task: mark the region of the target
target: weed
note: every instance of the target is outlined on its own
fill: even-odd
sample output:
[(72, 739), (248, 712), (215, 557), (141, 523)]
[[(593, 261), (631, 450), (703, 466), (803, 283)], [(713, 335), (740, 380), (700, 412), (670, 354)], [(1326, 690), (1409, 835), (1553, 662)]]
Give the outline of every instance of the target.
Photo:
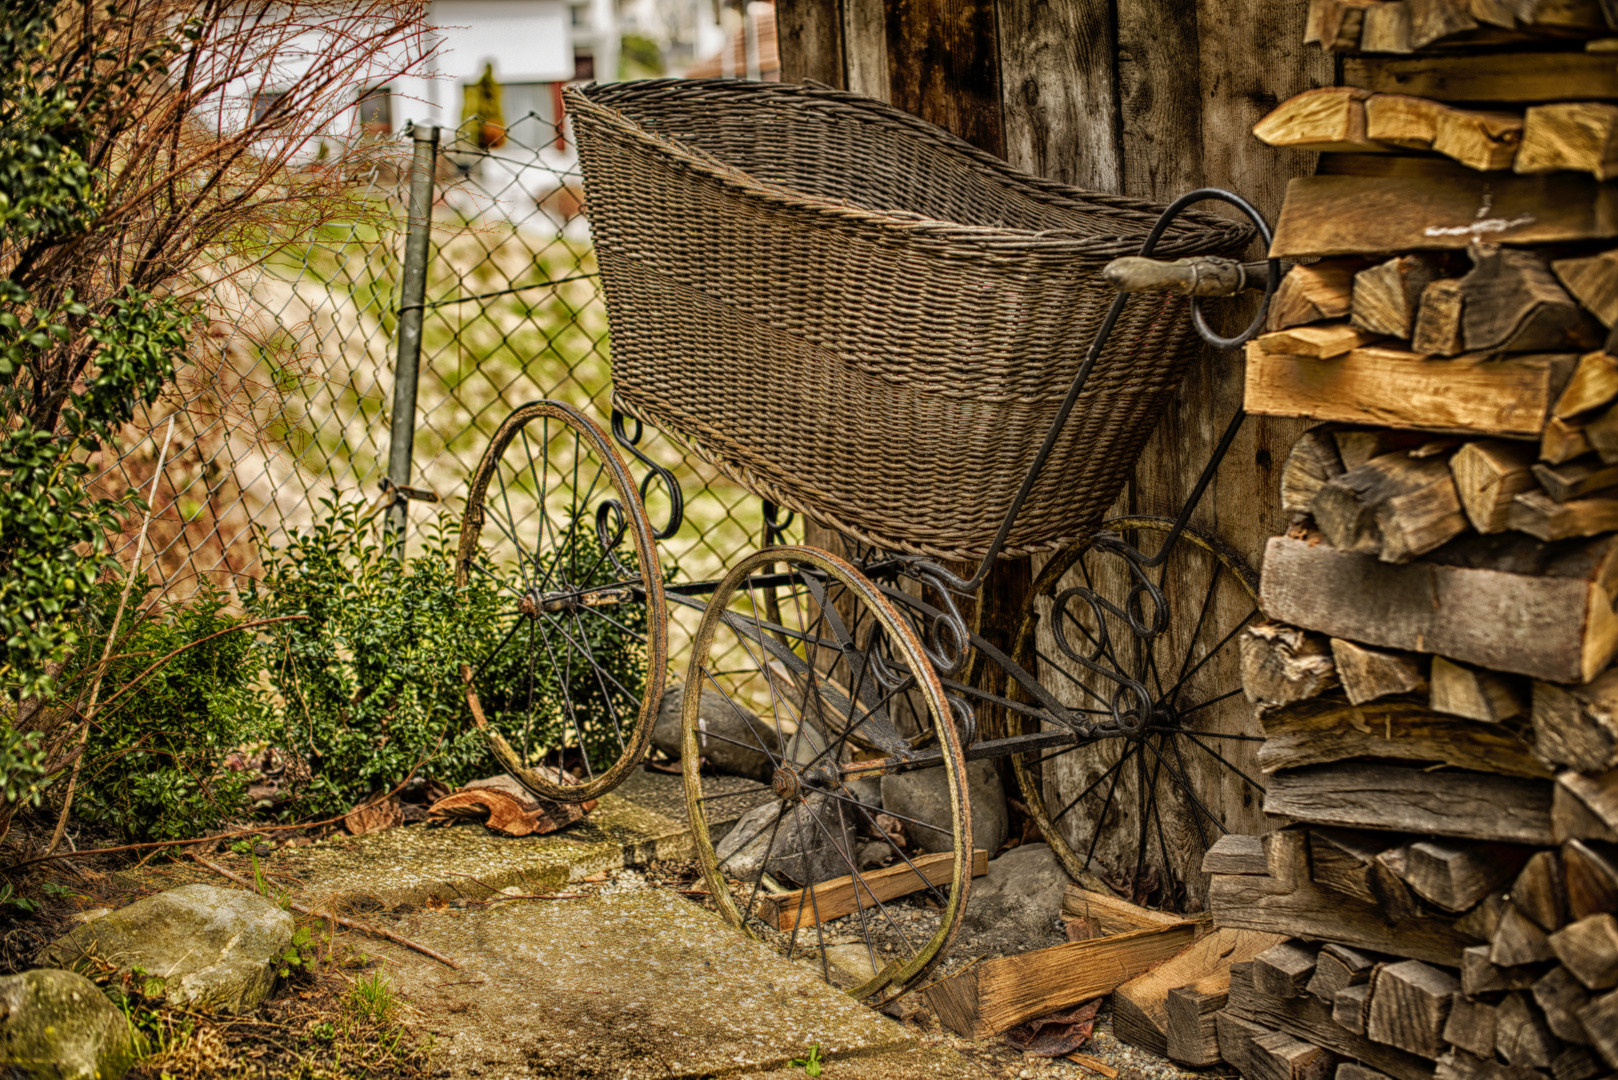
[(819, 1077), (822, 1072), (822, 1061), (817, 1043), (810, 1047), (806, 1056), (802, 1058), (794, 1058), (789, 1061), (790, 1066), (802, 1068), (808, 1077)]
[(380, 1024), (386, 1024), (390, 1022), (397, 1007), (397, 1002), (391, 981), (379, 970), (365, 978), (361, 978), (353, 984), (345, 1002), (346, 1009), (354, 1018)]
[(12, 907), (24, 912), (31, 913), (38, 911), (40, 906), (37, 901), (18, 895), (13, 885), (6, 883), (0, 885), (0, 907)]

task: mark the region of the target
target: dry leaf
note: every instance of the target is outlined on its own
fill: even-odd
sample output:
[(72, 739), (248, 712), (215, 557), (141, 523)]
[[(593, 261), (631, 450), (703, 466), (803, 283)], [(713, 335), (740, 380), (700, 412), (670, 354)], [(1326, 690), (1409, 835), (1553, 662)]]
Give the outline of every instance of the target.
[(344, 826), (351, 835), (358, 836), (402, 825), (404, 819), (401, 805), (397, 797), (389, 797), (362, 804), (349, 812), (343, 819)]

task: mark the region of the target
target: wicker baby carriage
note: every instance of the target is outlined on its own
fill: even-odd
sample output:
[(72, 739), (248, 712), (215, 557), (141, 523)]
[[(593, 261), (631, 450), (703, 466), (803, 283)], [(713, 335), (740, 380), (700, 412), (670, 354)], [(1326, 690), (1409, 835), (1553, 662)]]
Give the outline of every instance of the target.
[[(1107, 261), (1137, 252), (1161, 209), (1135, 200), (1077, 190), (1023, 174), (930, 125), (876, 101), (828, 89), (749, 82), (662, 80), (568, 90), (611, 325), (615, 398), (619, 408), (685, 440), (713, 465), (756, 493), (886, 549), (961, 560), (984, 555), (1115, 295), (1096, 275)], [(1152, 294), (1127, 305), (1003, 550), (1009, 556), (1060, 547), (1090, 534), (1116, 498), (1162, 409), (1198, 348), (1184, 297)], [(1157, 257), (1236, 253), (1251, 237), (1247, 226), (1208, 214), (1186, 213), (1160, 238)]]

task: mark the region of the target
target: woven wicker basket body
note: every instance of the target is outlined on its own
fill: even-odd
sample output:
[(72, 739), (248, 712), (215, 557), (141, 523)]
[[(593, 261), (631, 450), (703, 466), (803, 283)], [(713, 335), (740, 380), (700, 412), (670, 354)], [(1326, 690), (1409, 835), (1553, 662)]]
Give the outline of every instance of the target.
[[(1018, 172), (946, 133), (875, 101), (833, 91), (765, 83), (665, 80), (568, 90), (611, 327), (615, 397), (622, 408), (683, 439), (719, 469), (757, 493), (886, 549), (968, 560), (985, 553), (1114, 297), (1096, 274), (1113, 257), (1136, 253), (1159, 212), (1149, 204), (1062, 187)], [(1152, 295), (1131, 298), (1007, 543), (1007, 556), (1047, 550), (1084, 537), (1114, 501), (1197, 345), (1184, 299)], [(1163, 235), (1156, 255), (1233, 254), (1248, 241), (1246, 227), (1210, 215), (1186, 214)]]

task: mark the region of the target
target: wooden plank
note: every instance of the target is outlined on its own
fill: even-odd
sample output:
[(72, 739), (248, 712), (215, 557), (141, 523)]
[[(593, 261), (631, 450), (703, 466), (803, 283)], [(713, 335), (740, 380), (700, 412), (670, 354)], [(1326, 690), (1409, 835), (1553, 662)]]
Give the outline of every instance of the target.
[(835, 0), (777, 0), (775, 7), (775, 25), (781, 65), (781, 82), (795, 83), (810, 79), (835, 88), (846, 86), (841, 5)]
[(886, 102), (891, 101), (888, 72), (886, 22), (883, 0), (839, 0), (843, 16), (844, 67), (847, 81), (846, 88), (852, 92)]
[(1462, 537), (1415, 564), (1396, 565), (1379, 562), (1374, 556), (1341, 552), (1303, 537), (1274, 537), (1267, 548), (1259, 602), (1272, 618), (1321, 632), (1382, 647), (1441, 654), (1471, 664), (1561, 682), (1587, 682), (1604, 668), (1618, 649), (1618, 616), (1613, 615), (1611, 578), (1618, 558), (1618, 544), (1610, 537), (1545, 545), (1516, 533)]
[(1403, 58), (1360, 56), (1346, 58), (1343, 64), (1343, 82), (1348, 85), (1379, 93), (1405, 94), (1445, 101), (1472, 102), (1530, 103), (1582, 99), (1618, 99), (1618, 61), (1610, 55), (1558, 52), (1526, 53), (1407, 57)]
[(1017, 1024), (1112, 992), (1119, 984), (1181, 951), (1194, 940), (1197, 931), (1193, 923), (1184, 922), (1095, 939), (1075, 942), (982, 962), (957, 976), (940, 981), (925, 991), (929, 1004), (942, 1022), (962, 1036), (976, 1039), (996, 1035)]
[(1219, 929), (1206, 935), (1157, 967), (1122, 984), (1112, 993), (1113, 1031), (1119, 1039), (1161, 1055), (1168, 1054), (1169, 1019), (1167, 1001), (1170, 990), (1213, 976), (1228, 979), (1231, 964), (1250, 960), (1283, 940), (1280, 936), (1241, 930)]
[(1255, 341), (1246, 346), (1246, 408), (1252, 414), (1296, 417), (1454, 433), (1539, 438), (1553, 404), (1575, 367), (1577, 358), (1566, 353), (1498, 358), (1491, 354), (1472, 354), (1437, 360), (1415, 352), (1377, 347), (1360, 348), (1329, 360), (1271, 354)]
[(1292, 179), (1269, 253), (1275, 258), (1378, 253), (1393, 251), (1464, 249), (1475, 240), (1518, 245), (1604, 239), (1618, 235), (1618, 193), (1589, 177), (1570, 173), (1530, 176), (1481, 174), (1457, 164), (1423, 162), (1422, 175), (1321, 175)]
[(1313, 766), (1277, 774), (1266, 784), (1264, 811), (1312, 823), (1349, 827), (1385, 829), (1485, 841), (1547, 845), (1554, 843), (1550, 815), (1551, 789), (1547, 782), (1473, 772), (1446, 771), (1430, 773), (1419, 768), (1365, 763)]
[(1421, 960), (1450, 967), (1459, 967), (1462, 950), (1475, 942), (1440, 920), (1428, 918), (1411, 919), (1396, 928), (1387, 922), (1378, 906), (1333, 892), (1306, 881), (1290, 892), (1277, 894), (1270, 879), (1249, 875), (1214, 875), (1210, 895), (1216, 920), (1219, 926), (1339, 942), (1358, 949)]
[(1261, 710), (1258, 718), (1267, 739), (1258, 752), (1259, 766), (1267, 772), (1358, 758), (1373, 758), (1440, 763), (1462, 768), (1546, 781), (1552, 773), (1512, 731), (1464, 722), (1432, 711), (1423, 701), (1409, 698), (1380, 699), (1354, 706), (1334, 697), (1325, 697), (1282, 708)]
[(1117, 190), (1119, 172), (1115, 88), (1111, 66), (1099, 61), (1112, 50), (1112, 21), (1107, 4), (1090, 0), (1060, 4), (1038, 3), (1033, 0), (1000, 0), (998, 32), (1004, 119), (1004, 152), (1008, 160), (1037, 175), (1099, 190)]
[(994, 0), (891, 0), (886, 4), (888, 63), (891, 104), (950, 131), (995, 156), (1004, 156), (1006, 147), (1001, 106), (999, 67), (1000, 58)]
[(1142, 929), (1149, 929), (1177, 925), (1187, 920), (1184, 916), (1143, 908), (1113, 896), (1088, 890), (1076, 885), (1068, 884), (1062, 902), (1062, 917), (1070, 919), (1085, 918), (1095, 919), (1103, 934), (1123, 934)]
[[(817, 883), (812, 901), (808, 890), (794, 890), (760, 898), (758, 916), (761, 920), (774, 923), (781, 932), (790, 932), (796, 927), (814, 926), (815, 921), (826, 922), (885, 901), (919, 892), (931, 885), (946, 884), (951, 877), (954, 859), (952, 852), (916, 856), (911, 861), (915, 867), (903, 863), (883, 869), (861, 873), (858, 885), (852, 875)], [(988, 852), (981, 849), (974, 852), (971, 868), (972, 877), (987, 874)]]
[(1259, 992), (1252, 981), (1250, 970), (1240, 964), (1233, 967), (1226, 1014), (1250, 1023), (1277, 1030), (1354, 1059), (1399, 1080), (1433, 1080), (1434, 1072), (1431, 1062), (1397, 1048), (1379, 1044), (1337, 1023), (1333, 1018), (1331, 1009), (1310, 995), (1289, 999), (1277, 999)]

